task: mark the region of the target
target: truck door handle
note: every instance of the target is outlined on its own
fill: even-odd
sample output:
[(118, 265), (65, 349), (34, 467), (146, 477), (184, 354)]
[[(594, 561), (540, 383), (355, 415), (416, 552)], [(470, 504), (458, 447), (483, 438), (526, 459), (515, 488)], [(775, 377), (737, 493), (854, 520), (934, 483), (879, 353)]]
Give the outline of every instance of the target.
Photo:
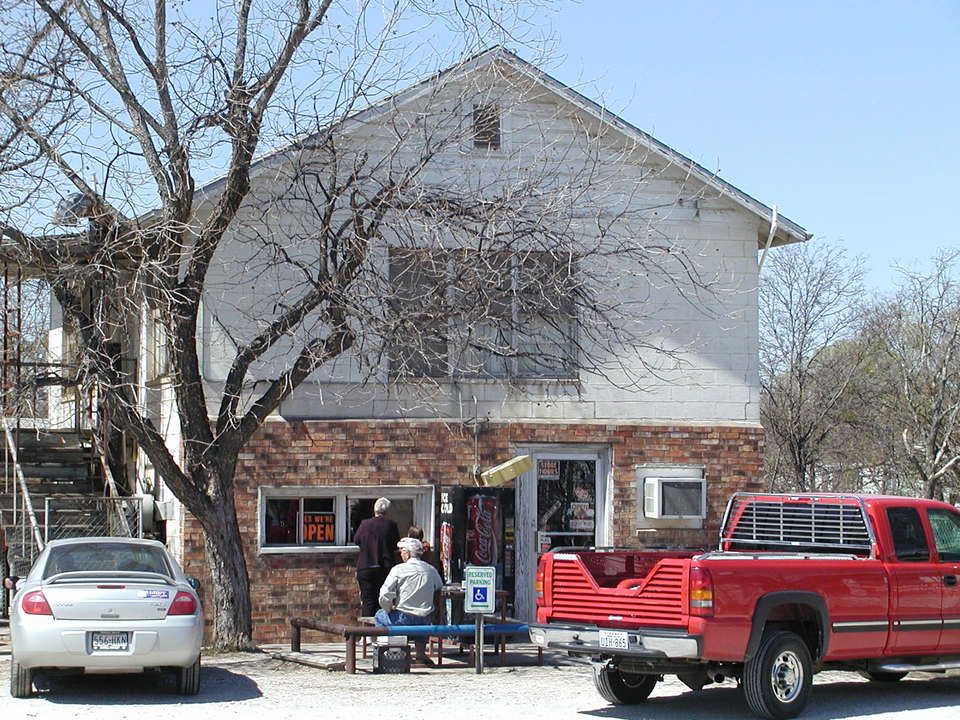
[(957, 586), (957, 575), (945, 575), (943, 578), (944, 585), (949, 586)]

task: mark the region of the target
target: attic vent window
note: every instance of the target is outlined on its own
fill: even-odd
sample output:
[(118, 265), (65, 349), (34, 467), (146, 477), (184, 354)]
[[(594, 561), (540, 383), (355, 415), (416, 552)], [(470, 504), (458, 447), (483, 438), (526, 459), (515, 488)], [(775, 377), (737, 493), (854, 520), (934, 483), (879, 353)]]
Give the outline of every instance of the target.
[(482, 104), (473, 106), (473, 124), (474, 144), (475, 148), (490, 150), (500, 150), (501, 144), (500, 111), (498, 106), (491, 104)]

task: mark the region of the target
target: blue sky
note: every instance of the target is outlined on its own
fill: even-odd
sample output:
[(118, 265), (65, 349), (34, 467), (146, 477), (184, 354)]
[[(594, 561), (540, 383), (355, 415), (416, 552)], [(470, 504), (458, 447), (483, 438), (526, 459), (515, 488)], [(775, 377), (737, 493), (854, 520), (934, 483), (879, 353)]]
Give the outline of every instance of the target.
[(707, 167), (811, 231), (817, 239), (841, 240), (853, 253), (865, 256), (872, 288), (883, 291), (896, 281), (891, 265), (924, 265), (939, 248), (960, 245), (960, 235), (955, 224), (960, 158), (960, 0), (933, 2), (653, 2), (646, 0), (587, 0), (562, 6), (548, 17), (558, 36), (557, 57), (546, 69), (560, 80), (605, 103), (624, 118)]

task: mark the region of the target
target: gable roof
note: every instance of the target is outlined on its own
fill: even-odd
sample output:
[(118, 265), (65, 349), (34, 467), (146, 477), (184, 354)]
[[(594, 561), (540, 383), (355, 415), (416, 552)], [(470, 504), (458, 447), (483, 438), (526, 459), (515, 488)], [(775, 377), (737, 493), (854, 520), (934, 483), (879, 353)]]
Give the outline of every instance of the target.
[(774, 242), (802, 242), (810, 239), (813, 235), (796, 223), (777, 213), (770, 207), (721, 178), (701, 165), (658, 140), (594, 101), (566, 85), (504, 48), (494, 48), (489, 51), (499, 53), (498, 57), (518, 71), (539, 82), (556, 94), (603, 123), (613, 126), (632, 140), (667, 159), (670, 163), (759, 217), (766, 225), (766, 231), (772, 222), (776, 221), (776, 233)]
[[(351, 114), (336, 123), (342, 131), (354, 125), (366, 123), (379, 114), (390, 110), (428, 93), (433, 85), (442, 79), (447, 80), (469, 73), (496, 62), (502, 62), (521, 75), (536, 82), (600, 122), (615, 128), (632, 141), (660, 156), (682, 171), (759, 218), (763, 224), (762, 231), (768, 233), (774, 224), (772, 245), (808, 241), (813, 235), (799, 225), (694, 161), (613, 113), (606, 108), (559, 81), (502, 46), (494, 46), (436, 73), (413, 85)], [(293, 146), (288, 145), (270, 152), (254, 161), (253, 166), (262, 168), (283, 157)], [(219, 178), (196, 190), (198, 194), (208, 194), (220, 188), (226, 178)], [(317, 135), (312, 133), (304, 142)]]

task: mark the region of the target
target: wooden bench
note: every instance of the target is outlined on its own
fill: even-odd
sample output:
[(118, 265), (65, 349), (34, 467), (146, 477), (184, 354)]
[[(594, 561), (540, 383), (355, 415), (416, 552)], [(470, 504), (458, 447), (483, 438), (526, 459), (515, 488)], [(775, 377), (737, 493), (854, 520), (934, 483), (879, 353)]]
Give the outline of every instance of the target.
[[(439, 637), (438, 666), (442, 664), (442, 638), (451, 636), (472, 637), (475, 629), (472, 625), (441, 625), (380, 627), (365, 625), (348, 625), (323, 621), (312, 618), (294, 618), (290, 620), (291, 626), (291, 652), (301, 652), (301, 629), (311, 629), (343, 637), (345, 641), (345, 671), (352, 674), (356, 672), (356, 648), (357, 640), (392, 635), (405, 635), (413, 637)], [(488, 626), (488, 631), (491, 636), (512, 634), (525, 631), (526, 625), (517, 624), (495, 624)], [(542, 666), (542, 649), (538, 647), (538, 664)]]
[(342, 636), (346, 644), (345, 667), (346, 673), (356, 673), (356, 642), (358, 638), (386, 636), (388, 632), (386, 627), (366, 626), (352, 626), (336, 623), (325, 622), (309, 618), (294, 618), (290, 620), (291, 626), (291, 652), (301, 652), (301, 631), (305, 628)]

